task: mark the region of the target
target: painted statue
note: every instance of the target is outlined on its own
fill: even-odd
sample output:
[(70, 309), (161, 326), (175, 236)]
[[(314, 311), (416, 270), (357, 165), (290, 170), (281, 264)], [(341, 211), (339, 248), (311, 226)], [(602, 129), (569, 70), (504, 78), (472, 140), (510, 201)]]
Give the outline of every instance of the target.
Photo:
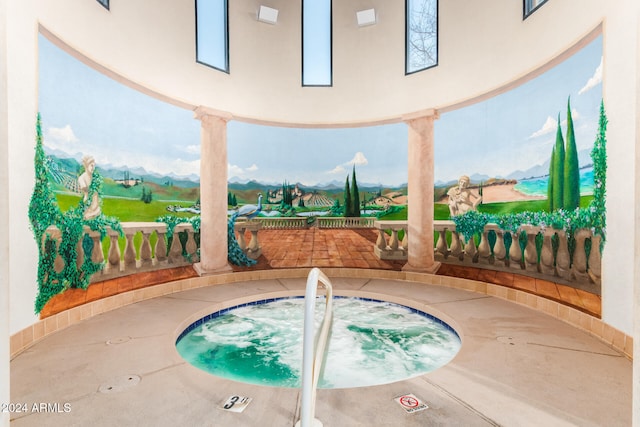
[(84, 167), (84, 171), (78, 179), (79, 189), (83, 195), (83, 200), (86, 207), (84, 213), (84, 219), (90, 219), (99, 215), (101, 212), (98, 191), (90, 191), (95, 169), (95, 159), (91, 156), (85, 155), (82, 160)]
[(469, 211), (473, 211), (477, 210), (477, 206), (482, 202), (482, 196), (474, 194), (468, 187), (471, 179), (466, 175), (461, 177), (458, 182), (458, 186), (451, 188), (448, 192), (449, 199), (448, 203), (451, 216), (461, 215)]

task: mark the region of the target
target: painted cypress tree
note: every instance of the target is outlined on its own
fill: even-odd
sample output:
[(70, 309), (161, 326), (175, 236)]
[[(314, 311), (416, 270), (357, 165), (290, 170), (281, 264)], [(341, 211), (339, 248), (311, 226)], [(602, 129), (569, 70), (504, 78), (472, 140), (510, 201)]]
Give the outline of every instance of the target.
[(567, 109), (567, 123), (566, 146), (564, 164), (564, 174), (563, 203), (564, 209), (573, 210), (579, 206), (580, 198), (580, 181), (578, 155), (577, 150), (569, 97)]
[(594, 183), (593, 198), (590, 204), (590, 211), (594, 213), (592, 219), (596, 234), (602, 237), (602, 244), (604, 244), (606, 228), (606, 171), (607, 167), (606, 160), (606, 130), (608, 122), (603, 101), (601, 100), (598, 132), (591, 154), (594, 167)]
[(553, 210), (564, 208), (564, 200), (563, 196), (564, 184), (564, 169), (565, 157), (564, 142), (560, 122), (560, 116), (558, 113), (558, 123), (555, 146), (553, 150), (553, 166), (552, 164), (553, 171), (552, 176), (553, 180), (552, 184), (553, 202)]
[(348, 217), (352, 216), (352, 199), (350, 191), (349, 176), (347, 175), (345, 186), (344, 195), (344, 217)]
[(549, 174), (548, 183), (547, 196), (549, 208), (549, 212), (553, 212), (554, 210), (553, 184), (554, 181), (553, 176), (553, 170), (555, 159), (555, 145), (552, 149), (551, 157), (549, 167)]
[(360, 217), (360, 200), (359, 191), (356, 178), (355, 165), (353, 167), (351, 186), (351, 194), (353, 202), (352, 203), (352, 216), (356, 217)]

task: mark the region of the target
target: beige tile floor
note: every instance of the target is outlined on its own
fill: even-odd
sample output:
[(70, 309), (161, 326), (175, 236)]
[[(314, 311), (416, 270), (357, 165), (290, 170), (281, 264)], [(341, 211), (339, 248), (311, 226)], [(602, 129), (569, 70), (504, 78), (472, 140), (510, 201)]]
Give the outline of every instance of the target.
[[(407, 304), (438, 315), (457, 329), (463, 340), (461, 351), (450, 364), (429, 374), (387, 385), (362, 388), (319, 391), (316, 415), (326, 426), (587, 426), (626, 426), (631, 424), (631, 361), (594, 337), (551, 316), (499, 298), (447, 287), (381, 279), (335, 278), (336, 294), (358, 294)], [(254, 299), (302, 294), (306, 279), (273, 279), (203, 287), (146, 300), (95, 316), (46, 337), (21, 353), (11, 361), (11, 402), (27, 404), (28, 412), (11, 414), (13, 426), (293, 426), (297, 418), (299, 390), (255, 386), (222, 379), (203, 372), (183, 361), (175, 349), (175, 339), (184, 327), (201, 315)], [(407, 414), (393, 398), (410, 392), (430, 405), (425, 411)], [(231, 395), (249, 396), (253, 399), (243, 413), (231, 413), (219, 408)], [(44, 412), (32, 412), (34, 403), (59, 404), (59, 411), (53, 404)]]

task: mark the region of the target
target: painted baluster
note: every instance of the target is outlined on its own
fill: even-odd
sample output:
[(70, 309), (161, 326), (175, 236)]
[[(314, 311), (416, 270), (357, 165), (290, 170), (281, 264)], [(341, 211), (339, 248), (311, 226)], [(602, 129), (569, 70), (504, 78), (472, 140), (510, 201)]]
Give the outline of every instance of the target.
[[(447, 247), (446, 238), (446, 229), (442, 229), (438, 231), (438, 239), (436, 243), (436, 252), (437, 252), (443, 255), (445, 259), (449, 256), (449, 251)], [(406, 239), (406, 235), (405, 233), (405, 237)]]
[(243, 252), (246, 252), (247, 247), (245, 237), (245, 232), (246, 228), (242, 225), (241, 224), (239, 228), (238, 226), (237, 241), (238, 245)]
[(570, 267), (570, 256), (568, 248), (568, 243), (566, 233), (562, 231), (558, 231), (559, 245), (557, 254), (556, 259), (556, 271), (557, 275), (566, 280), (571, 280), (572, 278)]
[(552, 242), (552, 237), (555, 233), (551, 230), (547, 229), (544, 233), (543, 241), (540, 258), (540, 269), (543, 274), (549, 275), (553, 275), (555, 272)]
[(155, 249), (155, 257), (158, 263), (164, 263), (167, 259), (167, 249), (166, 242), (165, 237), (166, 239), (166, 234), (164, 231), (156, 230), (157, 238)]
[(538, 259), (535, 240), (538, 231), (537, 227), (526, 227), (525, 231), (527, 232), (527, 242), (525, 247), (524, 252), (525, 267), (527, 271), (536, 272), (538, 271)]
[(589, 260), (589, 266), (588, 273), (591, 281), (597, 285), (601, 285), (601, 254), (600, 250), (601, 238), (599, 235), (593, 235), (591, 239), (592, 241), (591, 249), (588, 260)]
[(462, 261), (464, 260), (464, 253), (462, 250), (462, 246), (460, 241), (459, 234), (454, 230), (451, 231), (452, 235), (452, 239), (450, 249), (450, 254)]
[(261, 254), (261, 250), (258, 239), (258, 232), (259, 227), (255, 227), (250, 230), (251, 234), (251, 239), (248, 248), (248, 256), (254, 259), (258, 258)]
[(488, 240), (488, 230), (485, 228), (481, 234), (480, 241), (478, 247), (478, 261), (485, 264), (492, 263), (490, 259), (491, 253), (491, 249)]
[(589, 277), (587, 273), (587, 259), (585, 249), (585, 239), (591, 235), (590, 230), (582, 228), (577, 230), (576, 235), (575, 233), (576, 244), (574, 252), (572, 268), (575, 279), (580, 282), (584, 282), (589, 280)]
[(118, 241), (118, 234), (114, 232), (109, 233), (110, 242), (110, 246), (108, 256), (109, 272), (120, 272), (120, 267), (121, 255), (119, 246)]
[(399, 245), (398, 238), (398, 231), (395, 229), (391, 229), (391, 236), (389, 242), (389, 247), (391, 251), (395, 251), (397, 250)]
[(151, 249), (150, 240), (149, 242), (150, 233), (147, 231), (142, 231), (142, 235), (143, 239), (140, 249), (140, 261), (141, 267), (143, 266), (147, 267), (152, 265)]
[(199, 261), (199, 259), (197, 253), (197, 245), (195, 241), (194, 234), (193, 230), (189, 229), (188, 231), (187, 229), (187, 236), (188, 236), (185, 249), (186, 249), (187, 254), (191, 256), (191, 262), (195, 263)]
[(104, 254), (102, 248), (101, 236), (99, 232), (93, 232), (89, 234), (89, 235), (93, 242), (93, 246), (91, 254), (91, 261), (97, 264), (102, 264), (104, 261)]
[(509, 251), (510, 267), (516, 269), (521, 269), (522, 251), (519, 242), (519, 237), (518, 232), (511, 232), (512, 242)]
[(133, 239), (135, 232), (125, 232), (126, 242), (124, 257), (124, 269), (128, 270), (132, 268), (136, 269), (136, 253), (134, 245)]
[(497, 262), (495, 263), (498, 265), (506, 265), (506, 247), (504, 243), (504, 232), (500, 230), (496, 230), (496, 241), (494, 247), (494, 258)]
[[(405, 251), (409, 250), (408, 249), (408, 230), (403, 228), (404, 234), (403, 238), (401, 242), (402, 248)], [(373, 225), (372, 223), (371, 226)]]
[(478, 261), (478, 254), (476, 248), (475, 241), (473, 236), (467, 240), (464, 250), (465, 254), (469, 257), (472, 263), (477, 263)]
[(182, 245), (179, 238), (179, 233), (176, 231), (174, 231), (168, 257), (168, 263), (172, 264), (176, 263), (180, 263), (184, 262), (184, 258), (182, 254), (183, 250)]
[(385, 251), (387, 246), (385, 234), (386, 236), (386, 234), (383, 229), (378, 229), (378, 237), (376, 241), (376, 247), (381, 251)]

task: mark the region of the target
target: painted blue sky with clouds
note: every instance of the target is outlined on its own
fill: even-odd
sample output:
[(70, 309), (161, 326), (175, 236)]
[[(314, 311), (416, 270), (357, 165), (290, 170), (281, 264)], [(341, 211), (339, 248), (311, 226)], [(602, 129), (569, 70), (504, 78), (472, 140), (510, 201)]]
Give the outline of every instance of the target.
[[(142, 167), (151, 172), (184, 176), (199, 175), (200, 123), (193, 118), (193, 112), (164, 103), (120, 84), (83, 64), (40, 36), (39, 40), (40, 54), (39, 109), (42, 114), (45, 148), (73, 154), (92, 154), (99, 165)], [(602, 40), (598, 38), (588, 46), (545, 74), (503, 95), (469, 107), (443, 114), (435, 126), (436, 181), (445, 181), (476, 173), (494, 176), (504, 176), (517, 169), (527, 169), (548, 159), (555, 136), (557, 115), (566, 120), (567, 97), (571, 99), (578, 149), (591, 148), (597, 130), (598, 110), (602, 95), (601, 80)], [(394, 185), (407, 182), (407, 127), (404, 123), (363, 128), (339, 129), (305, 129), (268, 127), (232, 121), (228, 123), (228, 142), (229, 178), (279, 183), (285, 180), (309, 185), (334, 181), (343, 182), (355, 164), (359, 182)]]

